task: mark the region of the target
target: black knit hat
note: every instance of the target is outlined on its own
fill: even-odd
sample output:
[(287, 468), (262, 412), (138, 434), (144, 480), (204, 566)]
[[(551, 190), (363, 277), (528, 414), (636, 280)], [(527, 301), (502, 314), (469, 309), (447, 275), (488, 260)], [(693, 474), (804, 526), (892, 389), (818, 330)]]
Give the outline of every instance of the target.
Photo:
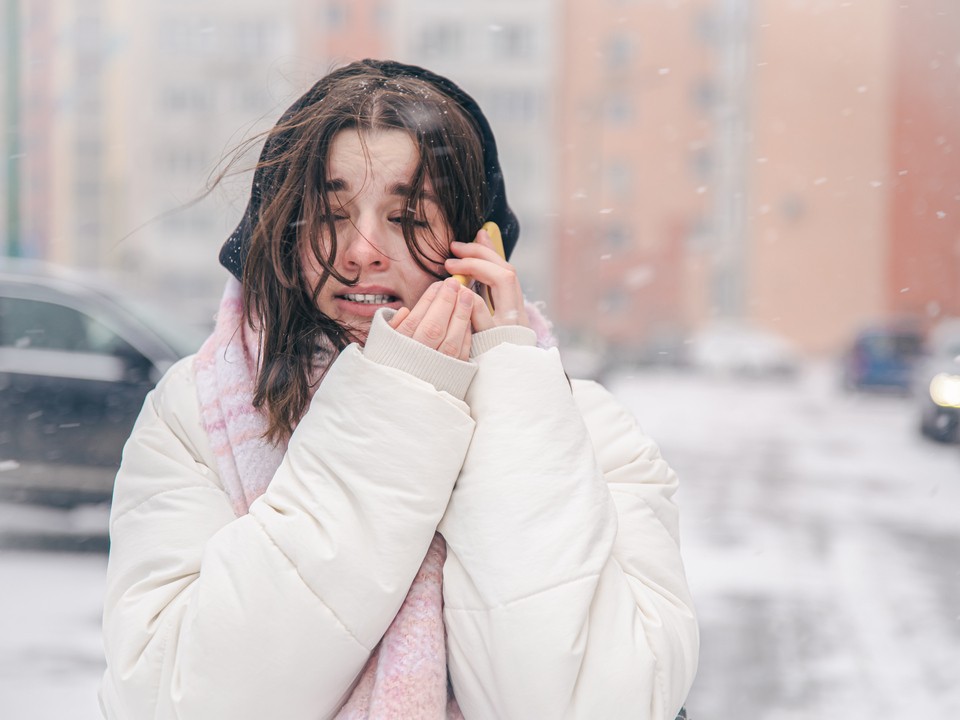
[[(500, 227), (506, 256), (509, 257), (519, 238), (519, 222), (507, 203), (504, 183), (493, 132), (486, 118), (475, 100), (450, 80), (420, 67), (389, 61), (366, 59), (345, 68), (372, 69), (380, 73), (386, 78), (412, 77), (426, 81), (457, 103), (475, 122), (480, 134), (489, 199), (483, 221), (493, 221)], [(277, 168), (267, 162), (290, 140), (289, 133), (277, 133), (269, 136), (260, 154), (260, 161), (254, 174), (250, 199), (240, 223), (222, 246), (219, 256), (220, 263), (236, 277), (242, 280), (243, 268), (262, 203), (262, 189), (274, 187)], [(325, 96), (326, 85), (322, 79), (285, 111), (278, 124), (282, 124), (296, 113), (321, 101)]]

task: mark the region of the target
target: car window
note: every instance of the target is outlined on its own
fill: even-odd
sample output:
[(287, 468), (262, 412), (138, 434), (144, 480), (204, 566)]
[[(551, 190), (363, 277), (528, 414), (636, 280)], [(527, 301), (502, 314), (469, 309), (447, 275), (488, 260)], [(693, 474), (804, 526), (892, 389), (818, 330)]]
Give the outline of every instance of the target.
[(132, 346), (103, 324), (90, 316), (73, 308), (55, 303), (25, 299), (0, 297), (0, 347), (43, 349), (97, 354), (133, 356), (139, 354)]
[(915, 356), (921, 354), (922, 350), (922, 341), (920, 337), (912, 335), (901, 335), (895, 337), (894, 342), (897, 356)]

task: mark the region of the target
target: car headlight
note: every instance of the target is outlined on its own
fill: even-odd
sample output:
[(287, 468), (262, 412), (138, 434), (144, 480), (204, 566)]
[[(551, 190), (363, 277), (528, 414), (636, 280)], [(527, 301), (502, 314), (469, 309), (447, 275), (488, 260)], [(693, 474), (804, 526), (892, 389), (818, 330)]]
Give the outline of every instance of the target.
[(943, 407), (960, 408), (960, 375), (955, 375), (947, 373), (940, 373), (931, 380), (929, 391), (932, 400), (938, 405)]

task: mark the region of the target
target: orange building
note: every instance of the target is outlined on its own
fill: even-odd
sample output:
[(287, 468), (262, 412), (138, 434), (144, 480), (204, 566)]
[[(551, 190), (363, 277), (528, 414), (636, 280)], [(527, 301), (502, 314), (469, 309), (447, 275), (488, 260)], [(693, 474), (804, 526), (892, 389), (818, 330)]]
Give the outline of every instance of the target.
[(884, 315), (885, 273), (888, 241), (887, 210), (896, 173), (890, 166), (893, 3), (844, 3), (757, 3), (752, 23), (750, 141), (747, 146), (747, 251), (745, 255), (745, 315), (756, 323), (790, 337), (810, 352), (831, 353), (843, 345), (857, 328)]
[(644, 338), (686, 326), (690, 310), (684, 258), (689, 245), (699, 238), (710, 202), (709, 183), (713, 140), (710, 120), (715, 86), (710, 70), (712, 61), (710, 1), (679, 3), (626, 3), (609, 6), (610, 12), (599, 12), (591, 3), (567, 2), (564, 20), (562, 66), (557, 74), (559, 85), (558, 131), (559, 169), (556, 229), (556, 266), (553, 317), (568, 340), (612, 352), (638, 347)]
[(298, 55), (306, 60), (316, 61), (314, 72), (317, 78), (333, 67), (367, 57), (382, 57), (390, 54), (390, 41), (389, 36), (391, 6), (382, 0), (301, 0), (296, 3), (297, 25), (296, 30)]
[(717, 317), (735, 317), (782, 334), (813, 354), (834, 354), (864, 325), (907, 317), (931, 319), (960, 312), (960, 164), (953, 159), (960, 141), (960, 11), (951, 0), (793, 3), (691, 2), (618, 5), (612, 13), (598, 13), (575, 1), (567, 3), (565, 59), (561, 88), (557, 319), (572, 341), (633, 354), (664, 332), (689, 334)]
[(890, 159), (895, 178), (890, 203), (890, 252), (887, 261), (885, 291), (886, 307), (893, 316), (917, 318), (926, 325), (943, 316), (960, 316), (960, 8), (954, 0), (929, 0), (896, 11), (895, 60), (893, 98), (894, 118)]

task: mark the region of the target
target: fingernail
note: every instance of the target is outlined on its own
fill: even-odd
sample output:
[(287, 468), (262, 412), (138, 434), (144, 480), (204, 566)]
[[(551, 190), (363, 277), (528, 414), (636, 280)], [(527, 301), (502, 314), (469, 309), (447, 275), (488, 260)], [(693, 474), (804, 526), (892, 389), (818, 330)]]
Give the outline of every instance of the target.
[(458, 301), (461, 305), (470, 306), (473, 304), (472, 291), (466, 288), (464, 288), (459, 297)]
[(455, 278), (449, 277), (443, 281), (444, 286), (449, 289), (455, 290), (459, 289), (460, 285), (458, 281)]

